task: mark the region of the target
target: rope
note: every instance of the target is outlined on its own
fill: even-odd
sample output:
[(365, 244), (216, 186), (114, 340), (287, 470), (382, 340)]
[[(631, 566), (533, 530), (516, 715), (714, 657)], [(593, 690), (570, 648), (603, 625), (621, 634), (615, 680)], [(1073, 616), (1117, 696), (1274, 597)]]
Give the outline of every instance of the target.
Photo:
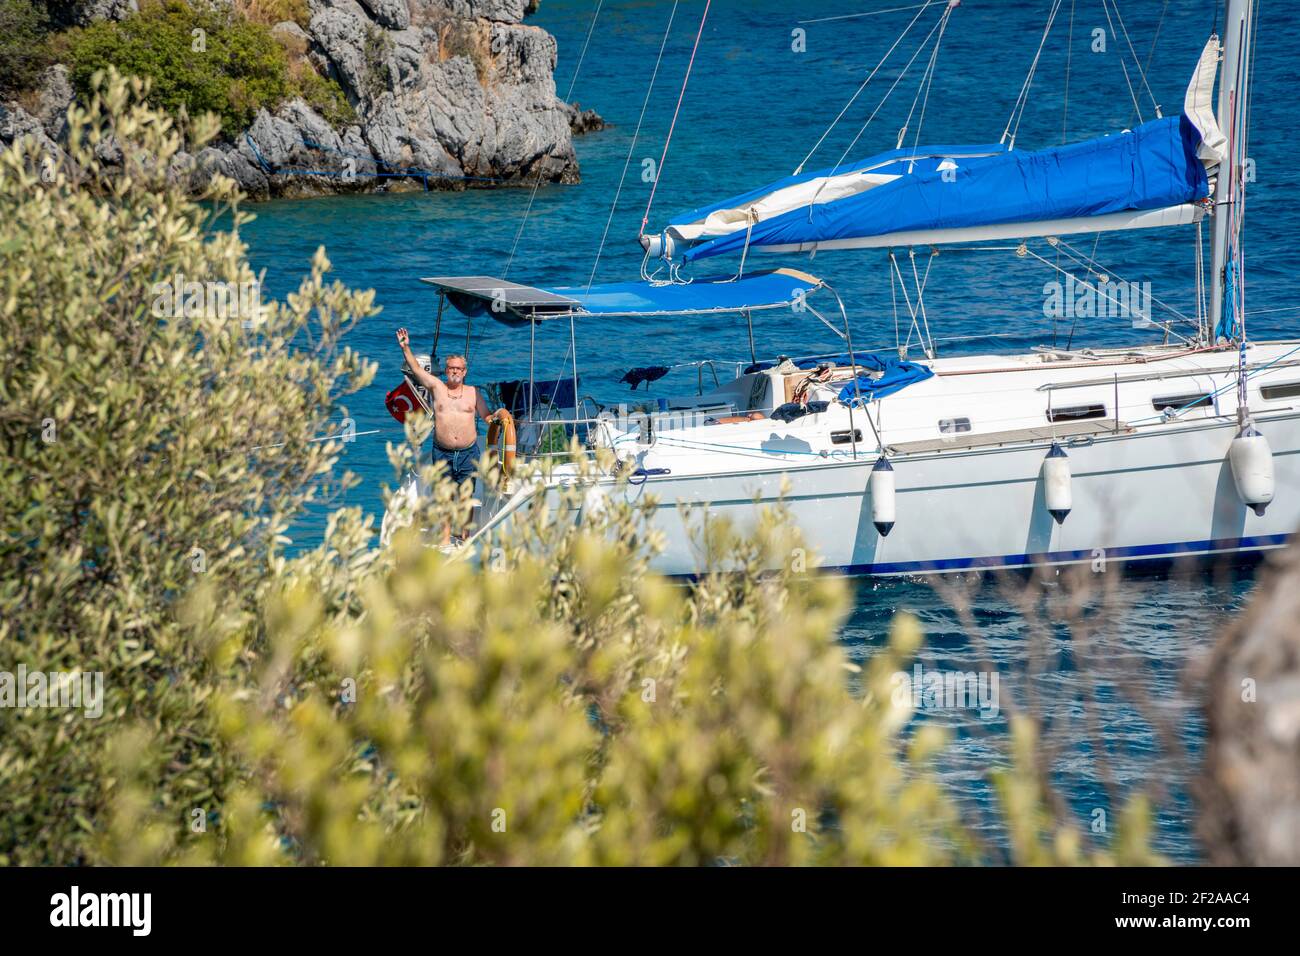
[[(892, 54), (927, 8), (940, 0), (928, 0), (917, 8), (896, 8), (900, 9), (916, 9), (920, 10), (890, 47), (884, 56), (857, 89), (804, 158), (793, 171), (792, 175), (799, 175), (804, 167), (834, 128)], [(822, 18), (824, 19), (848, 19), (849, 17), (840, 17)], [(848, 16), (868, 16), (873, 14), (867, 13)], [(820, 22), (818, 21), (799, 21), (803, 22)], [(893, 11), (876, 11), (882, 13)]]
[(669, 147), (689, 80), (711, 4), (711, 0), (706, 0), (699, 26), (672, 119), (665, 142), (641, 226), (641, 234), (645, 232), (658, 183), (661, 179)]
[(1198, 340), (1202, 343), (1208, 343), (1207, 323), (1208, 324), (1206, 303), (1205, 299), (1206, 285), (1204, 273), (1204, 251), (1203, 220), (1198, 220), (1195, 241), (1195, 293), (1197, 313)]
[[(501, 183), (507, 180), (497, 177), (483, 177), (432, 172), (411, 166), (397, 172), (358, 172), (354, 170), (321, 170), (292, 166), (277, 167), (268, 161), (251, 137), (249, 131), (245, 131), (244, 137), (259, 167), (266, 175), (307, 175), (311, 176), (385, 178), (419, 178), (425, 181), (425, 187), (429, 178), (463, 181)], [(312, 150), (360, 159), (369, 162), (377, 162), (373, 155), (335, 149), (300, 136), (303, 146)]]
[(910, 324), (907, 338), (902, 347), (900, 354), (905, 354), (910, 345), (913, 331), (917, 332), (918, 336), (922, 333), (916, 320), (917, 311), (912, 306), (905, 283), (898, 266), (896, 256), (891, 249), (890, 259), (894, 272), (897, 276), (898, 285), (902, 292), (905, 305), (910, 315)]
[[(1174, 315), (1188, 324), (1195, 325), (1194, 321), (1186, 314), (1153, 295), (1152, 301), (1160, 305)], [(1083, 260), (1078, 258), (1081, 254), (1062, 239), (1057, 238), (1058, 247), (1062, 247), (1074, 254), (1069, 257), (1083, 266), (1088, 267)], [(1121, 281), (1127, 281), (1114, 270), (1105, 270), (1108, 274), (1113, 275)], [(1101, 270), (1095, 269), (1089, 269), (1095, 274), (1101, 274)], [(1094, 266), (1096, 265), (1095, 259), (1090, 258), (1088, 261)]]
[[(341, 432), (306, 439), (308, 443), (329, 441), (338, 439), (346, 433)], [(265, 445), (253, 446), (249, 451), (256, 451), (265, 448), (277, 448), (284, 447), (289, 442), (281, 442)], [(380, 434), (381, 429), (374, 429), (372, 430), (352, 433), (351, 438)], [(350, 439), (343, 439), (342, 440), (347, 441)]]
[[(901, 341), (898, 317), (897, 300), (897, 288), (893, 269), (890, 270), (891, 288), (891, 302), (893, 310), (895, 333), (895, 348), (898, 352), (900, 359), (905, 359), (906, 353)], [(893, 255), (891, 250), (891, 260)]]
[(924, 293), (928, 280), (930, 270), (934, 257), (933, 253), (927, 262), (926, 277), (923, 282), (920, 278), (916, 268), (914, 247), (909, 247), (909, 253), (913, 273), (918, 293), (917, 304), (924, 326), (924, 335), (929, 345), (922, 344), (928, 358), (934, 359), (934, 352), (933, 341), (928, 324), (928, 318), (924, 304)]
[(588, 293), (594, 281), (598, 267), (633, 156), (659, 70), (680, 0), (674, 0), (673, 5), (638, 119), (615, 195), (604, 230), (587, 285)]

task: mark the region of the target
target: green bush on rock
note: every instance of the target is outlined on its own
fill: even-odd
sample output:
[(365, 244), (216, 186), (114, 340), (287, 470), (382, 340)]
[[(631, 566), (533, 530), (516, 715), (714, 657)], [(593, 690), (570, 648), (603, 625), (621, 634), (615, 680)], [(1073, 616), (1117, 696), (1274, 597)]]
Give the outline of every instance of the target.
[(46, 34), (47, 23), (44, 10), (29, 0), (0, 0), (0, 95), (11, 95), (33, 88), (41, 72), (51, 60)]
[(81, 97), (89, 95), (95, 73), (112, 65), (123, 74), (150, 78), (153, 104), (174, 114), (183, 108), (191, 115), (212, 111), (220, 117), (225, 137), (232, 137), (250, 125), (259, 108), (273, 109), (284, 100), (298, 94), (332, 115), (325, 117), (334, 123), (350, 117), (350, 110), (337, 85), (308, 69), (293, 71), (285, 50), (265, 25), (247, 20), (228, 7), (195, 10), (181, 0), (153, 0), (122, 21), (102, 21), (68, 31), (55, 40), (61, 55), (68, 59), (74, 84)]

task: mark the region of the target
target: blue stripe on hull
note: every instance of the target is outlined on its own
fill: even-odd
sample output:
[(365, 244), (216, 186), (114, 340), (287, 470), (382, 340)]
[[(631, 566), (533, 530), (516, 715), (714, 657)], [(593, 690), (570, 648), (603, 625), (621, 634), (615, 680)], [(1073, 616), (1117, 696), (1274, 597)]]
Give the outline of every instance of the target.
[(944, 559), (933, 561), (882, 563), (821, 568), (820, 570), (851, 575), (881, 575), (920, 574), (970, 570), (988, 570), (1021, 568), (1033, 566), (1085, 562), (1104, 556), (1106, 561), (1133, 564), (1155, 561), (1171, 562), (1183, 557), (1210, 556), (1219, 557), (1214, 552), (1255, 552), (1284, 545), (1291, 536), (1287, 533), (1239, 538), (1112, 548), (1103, 550), (1100, 556), (1093, 549), (1001, 556)]

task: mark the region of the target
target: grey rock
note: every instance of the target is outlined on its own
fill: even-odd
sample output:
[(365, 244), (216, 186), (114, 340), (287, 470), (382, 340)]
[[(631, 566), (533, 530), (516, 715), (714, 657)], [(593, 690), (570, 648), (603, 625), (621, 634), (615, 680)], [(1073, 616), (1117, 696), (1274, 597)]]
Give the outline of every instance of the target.
[(280, 21), (271, 28), (271, 34), (291, 49), (299, 47), (305, 50), (311, 44), (311, 37), (300, 25), (293, 21)]
[(200, 190), (208, 183), (213, 175), (220, 174), (234, 180), (244, 194), (253, 199), (269, 198), (270, 186), (266, 173), (236, 149), (208, 147), (201, 151), (196, 158), (195, 167), (191, 180), (192, 188)]
[(295, 148), (321, 148), (331, 151), (339, 151), (342, 145), (339, 135), (327, 122), (301, 99), (296, 98), (280, 108), (277, 114), (277, 119), (292, 130)]
[(6, 146), (11, 145), (17, 140), (25, 136), (30, 136), (43, 144), (50, 141), (42, 125), (37, 118), (32, 116), (15, 103), (0, 103), (0, 139)]
[(261, 166), (279, 167), (289, 165), (296, 140), (294, 130), (285, 122), (273, 116), (263, 108), (257, 114), (252, 125), (236, 142), (235, 149), (251, 161)]
[(582, 135), (604, 129), (607, 125), (601, 116), (593, 110), (583, 110), (578, 102), (570, 104), (564, 104), (564, 108), (571, 132), (575, 135)]
[(393, 30), (405, 30), (411, 25), (411, 13), (406, 0), (360, 0), (361, 5), (366, 9), (372, 19), (383, 26)]
[(112, 20), (119, 21), (124, 19), (131, 14), (138, 11), (138, 0), (86, 0), (77, 9), (73, 19), (82, 26), (101, 20)]
[(424, 46), (421, 33), (417, 30), (403, 30), (390, 32), (391, 50), (387, 63), (390, 82), (390, 88), (415, 89), (420, 85), (425, 58)]
[(24, 142), (28, 143), (27, 162), (28, 169), (41, 175), (43, 179), (50, 179), (59, 168), (68, 170), (67, 155), (48, 135), (38, 119), (13, 103), (0, 103), (0, 145), (7, 149), (18, 143)]
[[(478, 18), (496, 22), (517, 23), (523, 20), (526, 14), (534, 12), (537, 8), (537, 0), (449, 0), (445, 2), (423, 0), (424, 7), (440, 7), (448, 10), (455, 16), (462, 18)], [(423, 1), (413, 0), (415, 4)]]
[(112, 167), (121, 166), (123, 162), (123, 152), (115, 137), (111, 133), (94, 146), (93, 154), (100, 164), (106, 167)]
[[(385, 188), (391, 177), (375, 178), (372, 173), (406, 172), (425, 185), (453, 186), (479, 180), (530, 183), (534, 180), (576, 182), (579, 176), (572, 135), (604, 126), (597, 114), (557, 100), (554, 83), (557, 44), (547, 32), (519, 23), (536, 5), (530, 0), (309, 0), (308, 60), (339, 83), (358, 112), (361, 123), (339, 135), (301, 101), (287, 105), (275, 114), (259, 113), (247, 135), (254, 146), (236, 142), (235, 150), (250, 164), (268, 166), (270, 190), (280, 195), (308, 189), (304, 168), (327, 173), (319, 179), (338, 179), (341, 172), (371, 180), (371, 188)], [(302, 40), (289, 25), (276, 25), (286, 42)], [(333, 189), (354, 188), (351, 179), (338, 181)]]
[(340, 83), (347, 95), (355, 102), (368, 96), (369, 85), (368, 80), (369, 73), (365, 53), (367, 26), (374, 27), (364, 17), (344, 10), (330, 8), (312, 16), (308, 28), (329, 65), (329, 74)]
[(68, 68), (62, 64), (55, 64), (44, 71), (40, 79), (37, 95), (36, 116), (50, 138), (56, 141), (62, 140), (66, 127), (66, 114), (74, 99), (73, 89), (69, 77)]

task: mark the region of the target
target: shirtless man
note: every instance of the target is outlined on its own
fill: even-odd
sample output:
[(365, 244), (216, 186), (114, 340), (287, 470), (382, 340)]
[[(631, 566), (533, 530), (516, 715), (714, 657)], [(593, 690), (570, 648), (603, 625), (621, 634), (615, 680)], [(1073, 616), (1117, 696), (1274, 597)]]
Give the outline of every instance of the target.
[(424, 370), (410, 350), (408, 330), (400, 327), (395, 334), (408, 366), (419, 383), (427, 388), (432, 398), (435, 423), (433, 442), (433, 460), (447, 462), (449, 476), (457, 483), (473, 479), (475, 472), (476, 429), (475, 414), (488, 422), (496, 416), (488, 413), (486, 402), (478, 388), (464, 384), (467, 367), (467, 360), (461, 355), (450, 355), (445, 362), (445, 382)]

